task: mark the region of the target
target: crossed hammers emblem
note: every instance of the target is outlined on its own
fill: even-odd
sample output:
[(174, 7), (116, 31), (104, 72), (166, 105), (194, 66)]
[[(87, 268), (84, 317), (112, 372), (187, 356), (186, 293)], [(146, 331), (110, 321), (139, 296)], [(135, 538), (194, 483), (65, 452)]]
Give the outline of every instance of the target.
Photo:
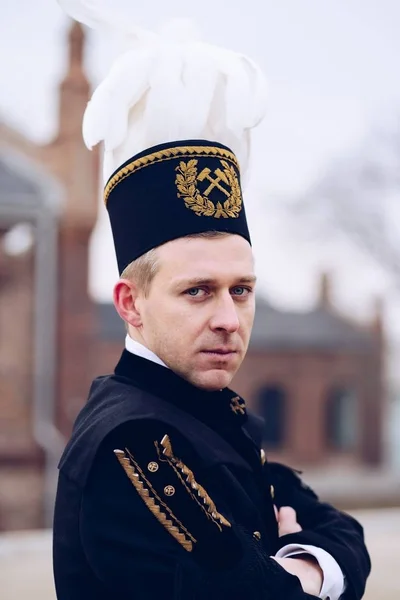
[(200, 182), (207, 181), (211, 183), (205, 191), (204, 190), (204, 195), (208, 197), (212, 190), (215, 188), (219, 189), (222, 192), (229, 198), (230, 196), (230, 192), (222, 186), (220, 182), (226, 183), (229, 187), (229, 182), (226, 176), (222, 170), (218, 167), (214, 172), (217, 177), (214, 178), (210, 175), (212, 171), (208, 168), (204, 168), (197, 177)]

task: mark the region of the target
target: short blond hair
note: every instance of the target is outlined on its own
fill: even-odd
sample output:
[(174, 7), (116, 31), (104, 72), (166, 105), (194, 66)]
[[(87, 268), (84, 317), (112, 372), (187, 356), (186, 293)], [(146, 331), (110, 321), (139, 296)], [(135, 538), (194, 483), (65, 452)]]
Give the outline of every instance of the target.
[[(147, 296), (152, 282), (159, 268), (159, 260), (157, 248), (155, 248), (150, 250), (129, 264), (124, 270), (120, 277), (124, 279), (135, 282), (138, 288), (142, 290), (145, 296)], [(184, 237), (189, 239), (198, 238), (213, 238), (224, 237), (232, 234), (227, 232), (212, 230), (199, 233), (191, 234)]]

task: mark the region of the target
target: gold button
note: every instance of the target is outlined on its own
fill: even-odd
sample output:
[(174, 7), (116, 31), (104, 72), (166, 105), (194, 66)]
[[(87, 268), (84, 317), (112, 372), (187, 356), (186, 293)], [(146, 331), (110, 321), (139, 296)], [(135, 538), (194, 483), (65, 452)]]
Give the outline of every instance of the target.
[(262, 540), (261, 539), (261, 533), (259, 531), (255, 531), (254, 533), (253, 531), (253, 537), (258, 541)]
[(157, 472), (159, 468), (159, 465), (155, 462), (153, 461), (149, 463), (147, 468), (148, 468), (149, 471), (153, 473)]
[(272, 485), (270, 486), (270, 490), (271, 498), (274, 499), (275, 497), (275, 493), (274, 486)]
[(175, 488), (171, 485), (169, 485), (164, 488), (164, 494), (169, 497), (174, 495), (175, 493)]
[(264, 465), (266, 461), (266, 457), (265, 452), (263, 449), (261, 449), (260, 454), (261, 460), (261, 464)]

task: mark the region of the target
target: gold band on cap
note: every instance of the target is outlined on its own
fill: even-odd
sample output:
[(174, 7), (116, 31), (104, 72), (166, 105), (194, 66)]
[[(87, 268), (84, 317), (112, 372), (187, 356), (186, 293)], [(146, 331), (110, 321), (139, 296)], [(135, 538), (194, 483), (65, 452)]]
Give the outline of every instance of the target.
[(133, 173), (149, 165), (177, 158), (201, 158), (205, 156), (213, 156), (220, 159), (229, 161), (239, 170), (238, 162), (236, 157), (233, 153), (226, 149), (214, 146), (179, 146), (163, 149), (143, 156), (134, 160), (123, 167), (114, 174), (108, 182), (104, 191), (104, 203), (106, 204), (111, 193), (118, 184)]

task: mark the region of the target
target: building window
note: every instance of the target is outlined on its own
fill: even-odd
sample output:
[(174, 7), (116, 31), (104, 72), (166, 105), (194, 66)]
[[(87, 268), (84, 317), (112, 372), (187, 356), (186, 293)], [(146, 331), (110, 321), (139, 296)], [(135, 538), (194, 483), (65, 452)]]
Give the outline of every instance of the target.
[(343, 387), (334, 387), (329, 390), (326, 405), (326, 427), (327, 439), (329, 447), (336, 450), (343, 451), (353, 450), (357, 444), (358, 427), (357, 408), (357, 397), (354, 389)]
[(284, 389), (278, 386), (270, 386), (262, 389), (259, 394), (259, 400), (260, 414), (265, 420), (264, 436), (263, 440), (266, 445), (272, 448), (278, 448), (282, 446), (284, 442), (285, 429), (286, 395)]

